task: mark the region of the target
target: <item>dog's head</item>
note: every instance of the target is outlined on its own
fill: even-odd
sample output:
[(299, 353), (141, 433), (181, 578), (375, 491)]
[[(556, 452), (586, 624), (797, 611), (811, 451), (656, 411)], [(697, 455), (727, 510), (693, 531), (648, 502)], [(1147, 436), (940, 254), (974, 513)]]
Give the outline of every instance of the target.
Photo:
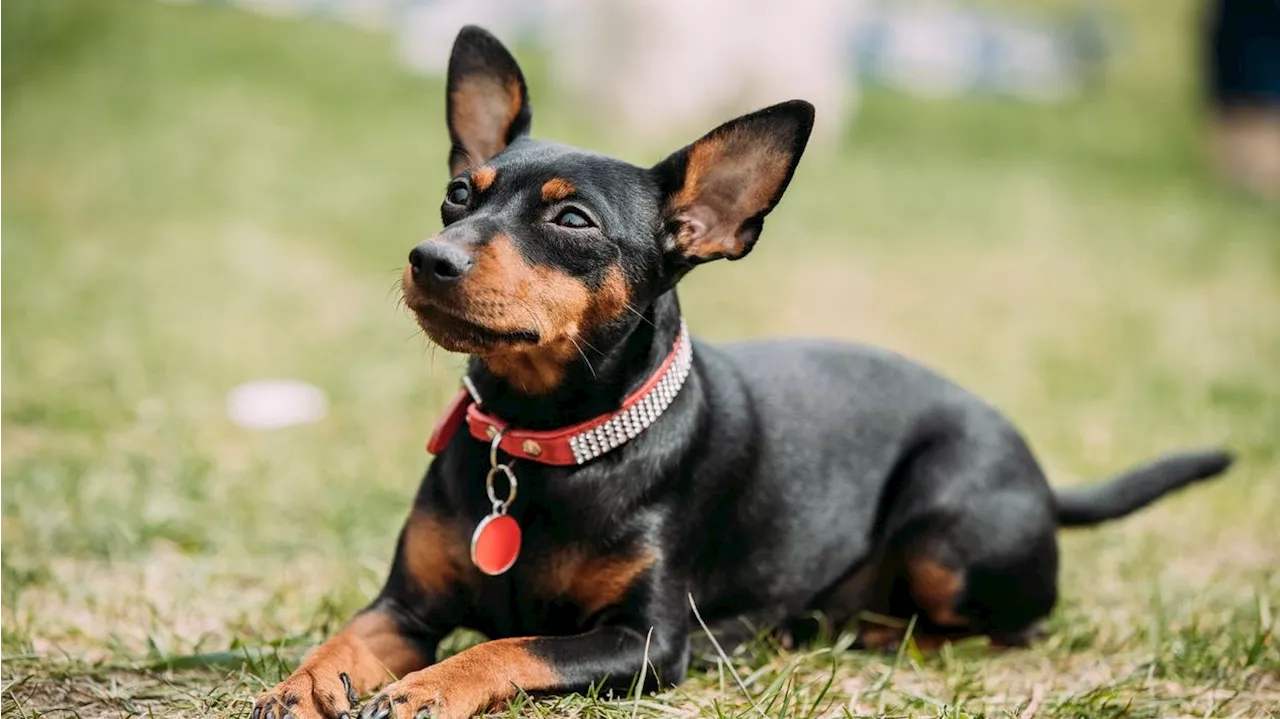
[(402, 280), (404, 299), (429, 337), (446, 349), (476, 355), (498, 374), (519, 372), (521, 389), (535, 395), (553, 390), (566, 367), (585, 347), (601, 352), (627, 334), (654, 299), (672, 287), (693, 265), (720, 258), (739, 259), (750, 251), (793, 174), (812, 129), (813, 107), (802, 101), (786, 102), (731, 120), (649, 169), (579, 149), (530, 138), (531, 112), (525, 80), (515, 60), (497, 39), (478, 27), (466, 27), (455, 41), (448, 70), (447, 116), (452, 145), (449, 182), (442, 202), (443, 231), (412, 249)]

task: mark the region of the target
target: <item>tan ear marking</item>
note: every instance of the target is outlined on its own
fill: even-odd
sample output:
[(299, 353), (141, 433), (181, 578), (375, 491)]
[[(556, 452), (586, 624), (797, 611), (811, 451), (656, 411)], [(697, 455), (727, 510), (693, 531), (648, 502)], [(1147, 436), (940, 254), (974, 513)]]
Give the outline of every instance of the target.
[(667, 197), (666, 218), (678, 225), (672, 247), (694, 263), (724, 257), (736, 259), (750, 251), (761, 231), (763, 218), (771, 211), (786, 188), (802, 154), (812, 126), (813, 107), (801, 101), (790, 101), (730, 120), (654, 167), (660, 171)]
[(506, 145), (508, 131), (520, 112), (522, 100), (519, 82), (514, 78), (505, 82), (497, 78), (485, 75), (464, 77), (450, 93), (451, 107), (450, 125), (460, 140), (466, 155), (466, 165), (459, 170), (485, 162), (503, 150)]
[(689, 152), (684, 183), (671, 202), (683, 227), (676, 241), (690, 255), (704, 258), (741, 255), (746, 248), (738, 232), (743, 223), (769, 210), (790, 169), (790, 154), (782, 148), (731, 131), (723, 136), (708, 138), (694, 145)]

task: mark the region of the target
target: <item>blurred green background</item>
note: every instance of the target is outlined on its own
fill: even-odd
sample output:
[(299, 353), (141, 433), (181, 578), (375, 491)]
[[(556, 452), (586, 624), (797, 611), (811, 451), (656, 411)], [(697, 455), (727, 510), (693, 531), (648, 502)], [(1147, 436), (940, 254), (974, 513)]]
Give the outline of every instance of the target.
[[(396, 303), (398, 272), (409, 247), (439, 228), (438, 205), (447, 177), (442, 82), (401, 68), (386, 36), (326, 22), (269, 20), (227, 7), (120, 0), (11, 0), (3, 5), (3, 637), (6, 676), (41, 691), (5, 693), (6, 713), (52, 701), (125, 711), (107, 699), (78, 699), (69, 677), (97, 677), (85, 665), (129, 665), (244, 646), (314, 641), (376, 592), (426, 458), (422, 444), (459, 377), (462, 359), (431, 347)], [(1063, 604), (1043, 681), (1079, 652), (1120, 673), (1165, 656), (1159, 675), (1190, 686), (1242, 687), (1276, 671), (1270, 608), (1280, 594), (1274, 520), (1280, 508), (1280, 212), (1220, 191), (1205, 170), (1196, 68), (1197, 2), (1131, 1), (1113, 6), (1129, 37), (1092, 92), (1067, 104), (1039, 106), (989, 99), (917, 100), (870, 89), (840, 149), (807, 157), (750, 259), (699, 268), (681, 288), (691, 328), (708, 340), (774, 334), (839, 336), (888, 346), (941, 370), (1000, 406), (1022, 427), (1057, 483), (1092, 481), (1169, 448), (1224, 442), (1242, 457), (1229, 476), (1116, 525), (1066, 538)], [(226, 419), (225, 396), (238, 383), (265, 377), (299, 378), (324, 388), (332, 405), (322, 423), (271, 432), (249, 432)], [(692, 137), (643, 148), (578, 112), (545, 81), (538, 56), (522, 55), (535, 105), (535, 133), (650, 164)], [(284, 666), (250, 667), (215, 710), (234, 713)]]

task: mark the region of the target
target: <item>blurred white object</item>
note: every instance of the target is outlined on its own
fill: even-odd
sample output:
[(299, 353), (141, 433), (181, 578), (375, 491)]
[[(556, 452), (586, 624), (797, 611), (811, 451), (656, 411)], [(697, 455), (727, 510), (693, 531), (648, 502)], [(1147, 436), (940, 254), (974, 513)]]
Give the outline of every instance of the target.
[(862, 0), (807, 0), (798, 3), (773, 0), (614, 0), (548, 0), (548, 24), (556, 37), (548, 44), (551, 68), (557, 80), (582, 102), (604, 111), (609, 118), (624, 125), (627, 134), (666, 138), (674, 132), (699, 134), (712, 128), (709, 124), (774, 103), (800, 97), (817, 107), (815, 141), (835, 138), (846, 125), (857, 86), (848, 64), (850, 32), (866, 2)]
[(846, 122), (857, 84), (848, 64), (848, 39), (854, 22), (866, 0), (808, 0), (796, 3), (772, 0), (624, 0), (406, 0), (397, 37), (401, 58), (410, 66), (428, 74), (444, 74), (454, 37), (464, 24), (480, 24), (514, 49), (529, 41), (545, 50), (554, 82), (585, 107), (622, 126), (628, 135), (668, 140), (676, 133), (689, 134), (688, 141), (711, 128), (710, 124), (783, 100), (803, 98), (817, 105), (817, 139), (837, 135)]
[(229, 393), (226, 405), (227, 415), (237, 424), (248, 429), (274, 429), (317, 422), (326, 416), (328, 405), (326, 394), (316, 386), (298, 380), (259, 380), (239, 385)]
[(470, 24), (479, 25), (500, 38), (510, 48), (514, 48), (525, 35), (545, 35), (549, 30), (539, 30), (540, 17), (543, 13), (543, 3), (539, 1), (499, 0), (403, 0), (396, 41), (401, 60), (411, 68), (427, 74), (443, 76), (446, 70), (454, 39), (463, 26)]
[[(996, 95), (1040, 102), (1059, 102), (1081, 92), (1107, 50), (1108, 39), (1088, 1), (1068, 18), (1043, 11), (987, 10), (977, 0), (553, 0), (168, 0), (172, 2), (228, 2), (252, 11), (280, 17), (324, 17), (393, 33), (402, 62), (422, 73), (443, 76), (456, 33), (466, 24), (479, 24), (494, 33), (525, 62), (521, 49), (534, 46), (545, 52), (551, 79), (584, 111), (616, 124), (626, 136), (664, 142), (693, 139), (715, 123), (776, 102), (800, 97), (815, 104), (817, 112), (813, 144), (836, 140), (852, 119), (860, 83), (882, 85), (917, 96)], [(535, 112), (546, 89), (533, 88)]]
[(973, 94), (1000, 95), (1035, 102), (1059, 102), (1079, 94), (1106, 53), (1109, 42), (1101, 16), (1084, 5), (1065, 17), (1054, 18), (1046, 14), (1019, 14), (1010, 9), (1000, 13), (986, 11), (969, 3), (935, 0), (917, 0), (913, 2), (881, 3), (857, 27), (850, 42), (861, 78), (869, 84), (881, 84), (921, 97), (949, 97)]

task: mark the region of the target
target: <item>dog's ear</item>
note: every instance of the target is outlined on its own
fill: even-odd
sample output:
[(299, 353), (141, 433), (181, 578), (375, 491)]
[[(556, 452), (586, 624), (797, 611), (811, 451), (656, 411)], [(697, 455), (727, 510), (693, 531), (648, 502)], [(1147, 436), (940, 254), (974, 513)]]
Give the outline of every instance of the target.
[(515, 59), (496, 37), (480, 27), (468, 25), (460, 31), (455, 41), (449, 61), (447, 85), (447, 118), (452, 144), (450, 171), (454, 176), (470, 167), (478, 166), (501, 151), (517, 138), (529, 132), (531, 121), (531, 111), (524, 78)]
[(665, 219), (669, 232), (667, 251), (689, 266), (719, 258), (738, 259), (749, 253), (761, 231), (764, 217), (773, 209), (787, 187), (807, 143), (814, 122), (814, 107), (805, 101), (793, 100), (760, 110), (725, 123), (652, 168), (665, 196)]

